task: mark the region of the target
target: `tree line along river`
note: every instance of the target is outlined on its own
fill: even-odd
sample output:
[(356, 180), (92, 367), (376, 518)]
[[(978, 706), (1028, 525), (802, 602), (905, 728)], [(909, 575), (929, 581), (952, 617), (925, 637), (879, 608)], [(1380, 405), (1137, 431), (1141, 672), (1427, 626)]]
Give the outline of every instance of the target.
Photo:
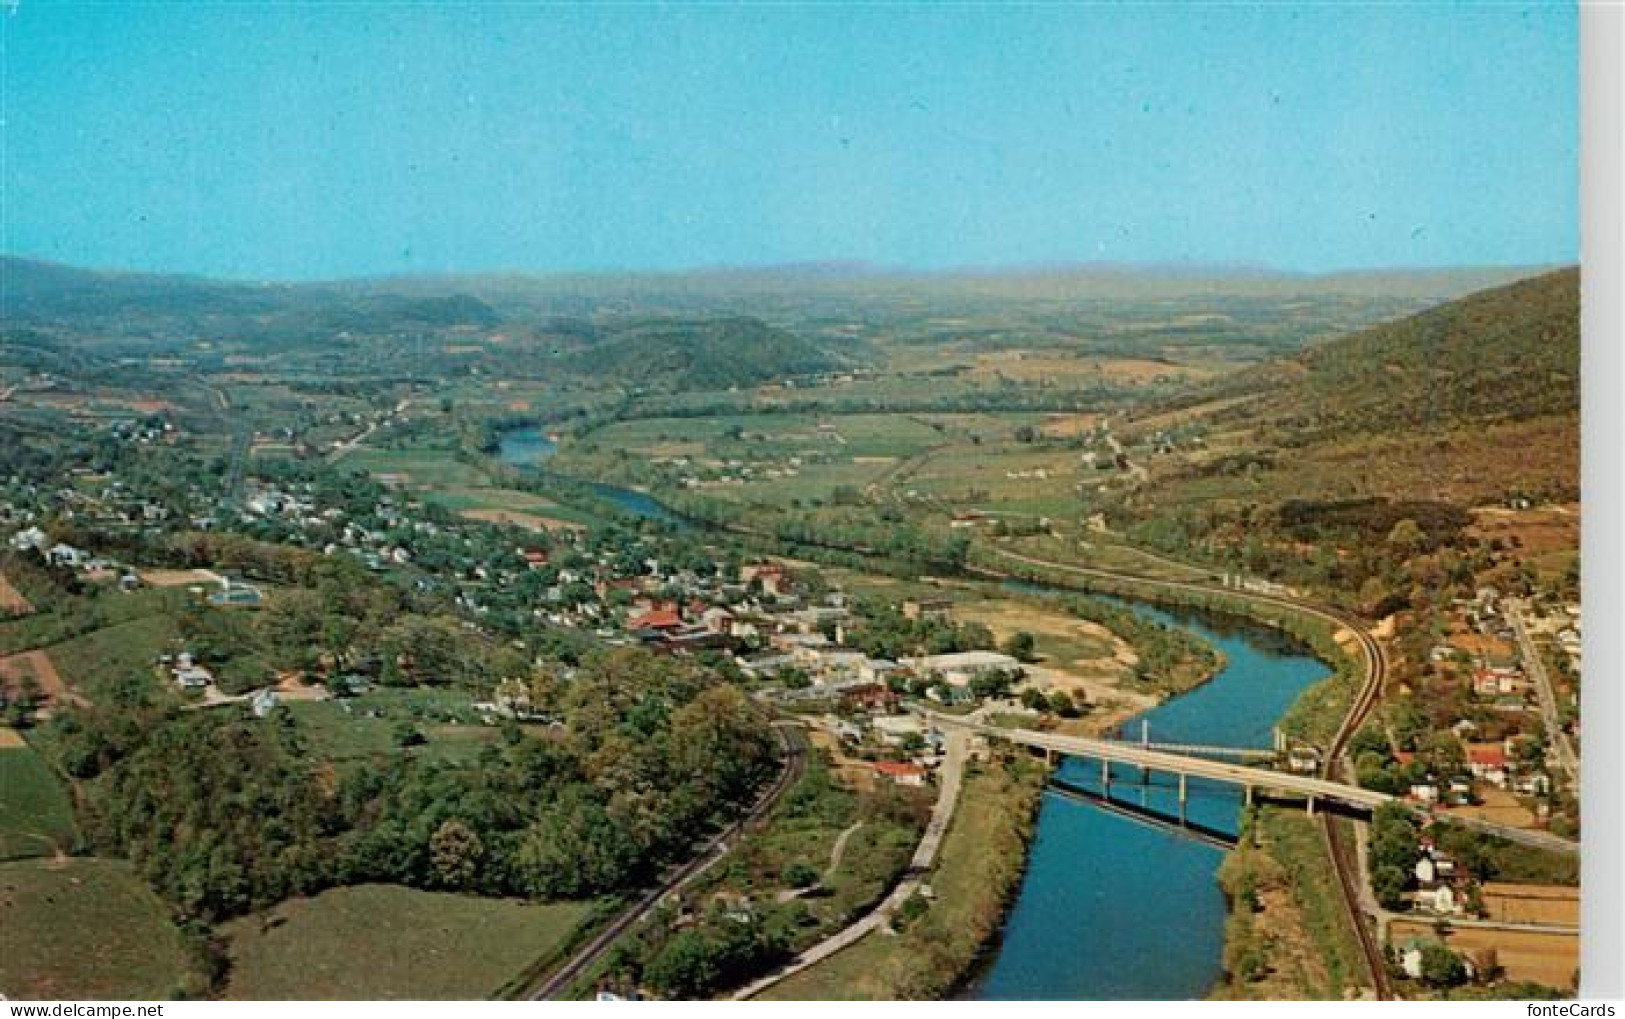
[[(1190, 999), (1203, 997), (1221, 977), (1226, 906), (1216, 878), (1223, 851), (1213, 845), (1050, 790), (1043, 799), (1023, 881), (999, 939), (960, 996), (980, 1000)], [(1266, 748), (1273, 745), (1273, 726), (1302, 691), (1331, 672), (1308, 649), (1270, 628), (1228, 615), (1157, 607), (1127, 598), (1119, 602), (1155, 622), (1184, 628), (1222, 651), (1226, 664), (1210, 681), (1127, 722), (1125, 732), (1137, 738), (1143, 719), (1156, 742)], [(1188, 788), (1187, 817), (1208, 828), (1235, 833), (1242, 808), (1235, 788), (1192, 778)], [(1178, 809), (1174, 778), (1155, 774), (1144, 783), (1137, 768), (1119, 767), (1112, 772), (1112, 796), (1175, 817)], [(506, 464), (532, 466), (551, 455), (555, 445), (536, 428), (522, 428), (503, 436), (498, 454)], [(647, 493), (599, 485), (599, 492), (632, 514), (668, 520), (674, 515)], [(1056, 773), (1061, 781), (1099, 793), (1102, 777), (1097, 763), (1066, 759)], [(1011, 583), (1024, 593), (1072, 594), (1030, 582)]]

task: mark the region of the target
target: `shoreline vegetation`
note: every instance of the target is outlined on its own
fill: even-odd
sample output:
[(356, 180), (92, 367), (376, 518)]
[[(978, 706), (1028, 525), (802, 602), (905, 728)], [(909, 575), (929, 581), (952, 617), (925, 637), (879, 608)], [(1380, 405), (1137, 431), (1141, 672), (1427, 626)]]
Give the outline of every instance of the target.
[(1209, 991), (1210, 1000), (1344, 1000), (1366, 988), (1360, 950), (1348, 926), (1339, 888), (1315, 822), (1293, 811), (1264, 807), (1244, 812), (1238, 846), (1226, 854), (1217, 876), (1227, 902), (1223, 962), (1225, 976)]

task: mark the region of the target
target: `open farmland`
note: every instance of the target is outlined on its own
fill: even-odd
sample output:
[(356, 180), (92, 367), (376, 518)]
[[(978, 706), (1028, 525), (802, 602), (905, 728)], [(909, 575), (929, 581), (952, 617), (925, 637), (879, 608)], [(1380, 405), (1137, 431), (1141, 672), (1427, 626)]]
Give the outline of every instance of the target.
[(9, 697), (31, 684), (42, 696), (45, 706), (49, 707), (61, 704), (82, 705), (90, 703), (81, 692), (62, 677), (49, 654), (41, 650), (0, 657), (0, 679)]
[(232, 964), (225, 997), (242, 1000), (414, 1000), (477, 999), (495, 996), (524, 970), (560, 949), (591, 912), (588, 902), (535, 903), (419, 891), (395, 886), (365, 885), (328, 890), (312, 898), (290, 900), (265, 913), (240, 918), (224, 926)]
[(168, 998), (197, 984), (182, 936), (169, 919), (169, 910), (124, 861), (78, 858), (0, 862), (0, 986), (9, 997), (25, 999), (150, 1000)]
[(1523, 884), (1493, 881), (1484, 883), (1482, 891), (1485, 905), (1490, 919), (1507, 923), (1543, 924), (1579, 926), (1581, 909), (1579, 887), (1559, 885)]
[(451, 760), (470, 760), (480, 748), (497, 741), (499, 730), (481, 723), (467, 696), (431, 690), (378, 689), (361, 697), (285, 703), (285, 708), (297, 719), (314, 752), (341, 764), (392, 757), (401, 753), (401, 737), (410, 728), (426, 741), (410, 750), (413, 754)]
[(76, 835), (71, 801), (61, 782), (41, 757), (12, 729), (0, 727), (0, 860), (54, 855), (71, 849)]
[(473, 464), (460, 459), (454, 451), (439, 449), (392, 449), (362, 447), (344, 456), (340, 463), (346, 468), (364, 471), (380, 478), (396, 479), (408, 488), (476, 488), (485, 482), (484, 474)]

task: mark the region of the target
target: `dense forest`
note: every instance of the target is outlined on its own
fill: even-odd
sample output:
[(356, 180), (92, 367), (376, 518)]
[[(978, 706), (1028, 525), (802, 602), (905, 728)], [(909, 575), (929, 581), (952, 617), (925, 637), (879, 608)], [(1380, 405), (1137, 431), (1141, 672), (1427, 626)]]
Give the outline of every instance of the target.
[(556, 722), (539, 730), (512, 725), (468, 767), (415, 757), (413, 732), (402, 731), (398, 757), (338, 767), (317, 755), (293, 715), (281, 711), (262, 721), (243, 711), (190, 712), (151, 702), (138, 684), (127, 684), (119, 701), (64, 714), (48, 726), (57, 762), (81, 784), (85, 829), (99, 850), (130, 858), (163, 895), (188, 915), (213, 921), (333, 885), (382, 881), (422, 888), (547, 898), (589, 896), (630, 887), (658, 870), (710, 827), (740, 812), (774, 767), (776, 747), (766, 722), (737, 690), (717, 682), (691, 663), (623, 650), (596, 654), (571, 672), (539, 671), (527, 681), (532, 704)]

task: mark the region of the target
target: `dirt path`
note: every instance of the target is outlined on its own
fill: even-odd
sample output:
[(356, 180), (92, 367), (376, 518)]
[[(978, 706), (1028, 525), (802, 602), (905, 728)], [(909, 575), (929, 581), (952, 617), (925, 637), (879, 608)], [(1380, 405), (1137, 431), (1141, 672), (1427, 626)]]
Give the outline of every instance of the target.
[(807, 949), (778, 970), (751, 983), (734, 994), (734, 1000), (748, 1000), (793, 974), (801, 971), (855, 943), (878, 929), (889, 926), (893, 913), (916, 893), (933, 864), (956, 807), (969, 748), (967, 735), (961, 730), (948, 731), (945, 760), (939, 771), (939, 794), (929, 821), (904, 877), (881, 904), (843, 930)]
[(0, 680), (9, 688), (15, 688), (21, 684), (25, 677), (32, 677), (51, 704), (66, 703), (81, 707), (90, 707), (92, 702), (69, 685), (61, 676), (47, 653), (43, 649), (11, 655), (0, 659)]
[(33, 607), (26, 597), (11, 584), (2, 572), (0, 575), (0, 617), (18, 615), (26, 615), (33, 612)]
[(829, 862), (823, 877), (824, 884), (831, 883), (838, 868), (849, 838), (863, 826), (864, 822), (860, 820), (850, 825), (839, 834), (833, 845)]

